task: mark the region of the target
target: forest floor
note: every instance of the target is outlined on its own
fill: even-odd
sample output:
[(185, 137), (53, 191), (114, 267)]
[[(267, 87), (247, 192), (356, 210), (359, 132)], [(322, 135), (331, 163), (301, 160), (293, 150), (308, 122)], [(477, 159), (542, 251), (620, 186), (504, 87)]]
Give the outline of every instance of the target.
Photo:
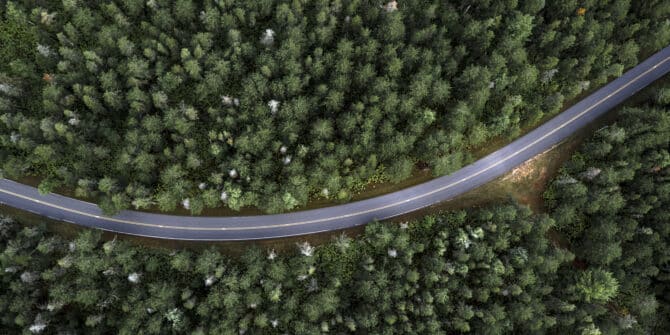
[(399, 218), (405, 221), (423, 215), (449, 210), (483, 207), (504, 202), (515, 201), (521, 204), (529, 206), (535, 213), (544, 213), (544, 205), (543, 194), (547, 185), (558, 172), (563, 163), (571, 157), (583, 140), (583, 136), (576, 135), (571, 137), (548, 150), (536, 156), (502, 176), (488, 183), (455, 198)]

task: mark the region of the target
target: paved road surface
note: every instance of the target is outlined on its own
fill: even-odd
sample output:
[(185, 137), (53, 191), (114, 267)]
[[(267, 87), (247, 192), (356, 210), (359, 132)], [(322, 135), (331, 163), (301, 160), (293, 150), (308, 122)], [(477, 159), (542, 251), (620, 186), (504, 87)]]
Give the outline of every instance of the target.
[(666, 47), (620, 77), (536, 129), (497, 151), (449, 175), (434, 179), (425, 183), (375, 198), (321, 209), (274, 215), (231, 217), (205, 217), (173, 216), (131, 211), (124, 211), (113, 217), (105, 217), (96, 205), (54, 194), (40, 195), (35, 188), (0, 178), (0, 202), (10, 206), (59, 220), (119, 233), (168, 239), (191, 240), (216, 240), (221, 241), (267, 239), (308, 234), (358, 226), (372, 221), (390, 218), (447, 200), (487, 183), (554, 145), (625, 100), (638, 91), (670, 71), (670, 47)]

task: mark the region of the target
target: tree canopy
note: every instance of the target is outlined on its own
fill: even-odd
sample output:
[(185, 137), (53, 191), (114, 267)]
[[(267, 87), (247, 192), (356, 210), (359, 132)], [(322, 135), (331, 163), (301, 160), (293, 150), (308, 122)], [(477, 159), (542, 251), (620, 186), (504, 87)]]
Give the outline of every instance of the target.
[[(670, 227), (666, 224), (670, 215), (670, 110), (666, 86), (654, 92), (652, 102), (623, 110), (617, 123), (598, 130), (565, 165), (546, 193), (548, 214), (533, 214), (528, 208), (514, 204), (498, 204), (475, 209), (439, 213), (400, 224), (372, 222), (356, 240), (342, 235), (321, 246), (298, 243), (293, 251), (277, 251), (251, 247), (239, 257), (226, 256), (214, 248), (169, 250), (137, 246), (120, 238), (102, 239), (100, 231), (86, 230), (70, 240), (46, 231), (45, 225), (23, 226), (4, 216), (0, 221), (0, 328), (10, 333), (167, 334), (320, 334), (324, 333), (439, 334), (641, 334), (668, 332), (670, 309)], [(115, 187), (114, 183), (106, 181), (104, 187)]]
[[(639, 106), (623, 108), (617, 123), (599, 129), (582, 147), (564, 167), (545, 195), (559, 231), (566, 237), (579, 262), (589, 269), (576, 280), (592, 286), (578, 289), (588, 299), (594, 301), (604, 297), (610, 297), (614, 313), (601, 312), (592, 315), (605, 333), (623, 324), (640, 332), (666, 332), (670, 327), (670, 266), (670, 228), (668, 221), (670, 214), (670, 105), (665, 97), (669, 87), (666, 83), (649, 96), (649, 101)], [(618, 286), (618, 295), (613, 293)]]
[(129, 207), (171, 210), (180, 204), (197, 214), (203, 209), (225, 205), (233, 209), (254, 205), (272, 213), (292, 209), (315, 197), (346, 200), (370, 180), (400, 181), (408, 177), (417, 165), (429, 166), (435, 175), (450, 173), (471, 159), (470, 150), (497, 136), (514, 137), (523, 126), (535, 124), (542, 116), (555, 113), (568, 101), (587, 89), (601, 85), (638, 61), (638, 56), (656, 50), (670, 42), (670, 22), (660, 19), (667, 10), (667, 1), (478, 1), (470, 4), (447, 1), (402, 1), (388, 5), (356, 0), (318, 1), (216, 1), (120, 0), (101, 2), (20, 0), (0, 5), (0, 156), (4, 176), (40, 175), (43, 193), (65, 185), (78, 196), (94, 198), (108, 214)]
[(0, 324), (4, 330), (12, 332), (55, 333), (72, 331), (93, 334), (163, 334), (167, 333), (224, 334), (319, 334), (330, 331), (336, 333), (432, 334), (464, 333), (487, 334), (540, 332), (556, 325), (556, 309), (543, 301), (549, 299), (557, 268), (572, 258), (571, 253), (552, 247), (544, 237), (553, 221), (546, 216), (535, 216), (527, 209), (509, 205), (472, 212), (457, 212), (431, 216), (403, 225), (372, 223), (360, 239), (353, 240), (344, 235), (323, 246), (314, 247), (307, 243), (299, 244), (293, 253), (250, 248), (239, 260), (227, 257), (212, 249), (197, 252), (158, 250), (134, 246), (120, 240), (101, 240), (99, 232), (89, 230), (70, 241), (44, 231), (43, 227), (21, 227), (7, 218), (1, 220), (0, 259)]

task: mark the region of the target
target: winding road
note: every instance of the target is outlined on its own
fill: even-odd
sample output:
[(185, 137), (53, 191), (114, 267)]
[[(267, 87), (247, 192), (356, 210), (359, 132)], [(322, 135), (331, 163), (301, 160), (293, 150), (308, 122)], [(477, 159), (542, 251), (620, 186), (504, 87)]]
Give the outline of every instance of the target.
[(273, 215), (226, 217), (174, 216), (132, 211), (123, 211), (112, 217), (104, 216), (97, 205), (55, 194), (41, 195), (35, 188), (5, 179), (0, 179), (0, 203), (58, 220), (118, 233), (166, 239), (212, 241), (232, 241), (277, 238), (309, 234), (359, 226), (375, 220), (388, 219), (450, 199), (484, 184), (496, 178), (561, 141), (670, 71), (670, 47), (667, 47), (544, 124), (506, 146), (471, 164), (449, 175), (392, 193), (369, 199), (320, 209)]

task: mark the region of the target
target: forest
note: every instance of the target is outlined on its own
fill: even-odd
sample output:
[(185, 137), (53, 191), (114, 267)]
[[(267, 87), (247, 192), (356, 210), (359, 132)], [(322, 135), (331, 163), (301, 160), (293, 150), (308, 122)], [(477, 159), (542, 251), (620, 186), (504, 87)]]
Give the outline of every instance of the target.
[(240, 258), (222, 254), (214, 246), (201, 250), (148, 248), (117, 238), (103, 239), (100, 231), (86, 230), (71, 240), (48, 231), (46, 225), (24, 225), (8, 217), (0, 218), (0, 327), (8, 333), (165, 334), (467, 334), (665, 334), (670, 328), (670, 107), (670, 84), (655, 89), (652, 100), (621, 110), (616, 122), (597, 130), (564, 165), (545, 192), (546, 213), (535, 213), (515, 202), (433, 214), (409, 222), (368, 224), (363, 235), (351, 239), (344, 234), (323, 245), (297, 244), (294, 250), (280, 252), (251, 247)]
[(619, 294), (610, 308), (619, 314), (628, 312), (638, 316), (635, 321), (640, 324), (652, 324), (658, 321), (657, 334), (670, 330), (670, 134), (670, 87), (665, 76), (666, 85), (657, 91), (653, 100), (641, 106), (625, 108), (616, 124), (601, 128), (583, 146), (564, 167), (544, 196), (556, 223), (556, 228), (566, 239), (582, 267), (603, 269), (610, 272), (619, 285)]
[(71, 242), (45, 232), (43, 227), (22, 227), (6, 218), (1, 221), (0, 258), (0, 285), (0, 326), (16, 333), (55, 333), (71, 331), (89, 334), (180, 334), (319, 334), (328, 333), (429, 334), (467, 333), (488, 334), (541, 332), (564, 325), (584, 329), (593, 326), (574, 312), (587, 299), (601, 307), (617, 290), (600, 292), (603, 278), (596, 272), (584, 282), (559, 283), (555, 272), (575, 257), (569, 252), (553, 247), (544, 236), (554, 221), (547, 216), (533, 216), (528, 209), (508, 205), (472, 212), (456, 212), (430, 217), (403, 225), (375, 223), (367, 226), (364, 237), (354, 240), (343, 235), (325, 246), (298, 245), (295, 252), (283, 254), (269, 250), (251, 249), (236, 261), (212, 249), (201, 252), (156, 250), (132, 246), (120, 240), (101, 241), (99, 231), (87, 230)]
[(125, 208), (173, 210), (179, 205), (198, 215), (205, 208), (254, 206), (270, 213), (291, 210), (319, 197), (343, 202), (371, 181), (401, 182), (418, 169), (428, 168), (435, 176), (450, 173), (473, 159), (472, 151), (497, 138), (510, 139), (585, 93), (616, 77), (643, 57), (670, 43), (670, 2), (663, 0), (406, 1), (382, 3), (356, 0), (310, 1), (171, 0), (57, 1), (17, 0), (0, 4), (0, 157), (2, 176), (9, 178), (39, 176), (41, 193), (66, 188), (79, 198), (94, 199), (109, 215)]

